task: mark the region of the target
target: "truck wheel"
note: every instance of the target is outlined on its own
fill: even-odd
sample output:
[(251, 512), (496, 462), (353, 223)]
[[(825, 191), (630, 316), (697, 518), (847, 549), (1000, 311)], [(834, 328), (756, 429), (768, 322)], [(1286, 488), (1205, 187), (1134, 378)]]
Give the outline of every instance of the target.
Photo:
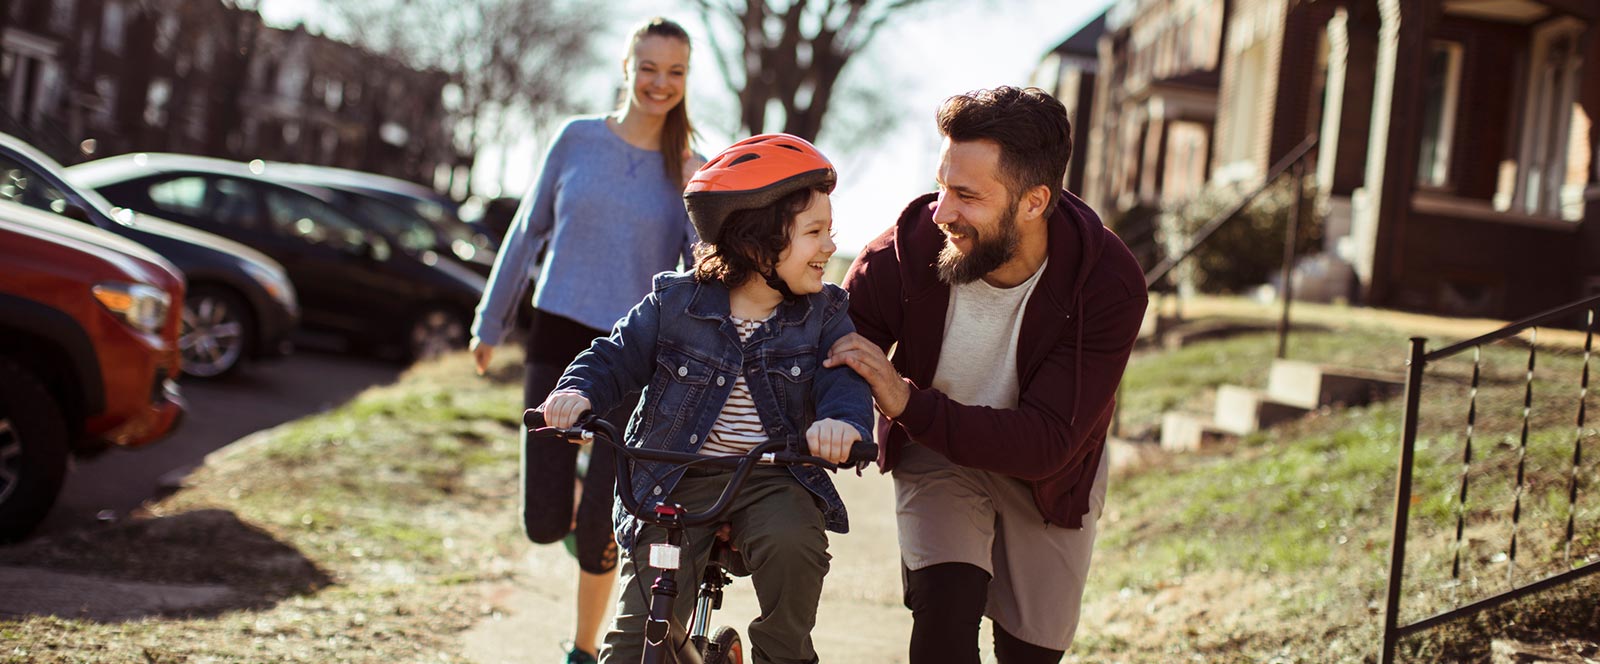
[(44, 518), (54, 503), (65, 477), (68, 454), (68, 430), (55, 399), (34, 375), (10, 359), (0, 356), (0, 542), (15, 541), (27, 534)]

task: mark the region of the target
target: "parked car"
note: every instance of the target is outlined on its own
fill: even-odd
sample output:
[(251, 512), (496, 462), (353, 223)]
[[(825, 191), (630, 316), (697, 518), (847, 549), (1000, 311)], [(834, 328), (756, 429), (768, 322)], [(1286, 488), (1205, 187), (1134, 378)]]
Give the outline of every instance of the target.
[(176, 267), (147, 248), (113, 234), (13, 203), (0, 204), (0, 306), (0, 542), (18, 539), (34, 528), (54, 504), (72, 455), (92, 453), (111, 445), (135, 447), (161, 439), (178, 425), (185, 408), (173, 378), (180, 372), (179, 338), (181, 325), (178, 303), (183, 301), (183, 277)]
[[(427, 261), (441, 258), (453, 261), (487, 279), (492, 269), (496, 253), (478, 246), (465, 232), (452, 234), (441, 231), (412, 207), (381, 194), (359, 188), (334, 184), (320, 185), (309, 182), (300, 182), (305, 186), (315, 186), (327, 194), (330, 203), (356, 220), (395, 239), (402, 249)], [(282, 180), (292, 183), (296, 180)]]
[(457, 252), (466, 250), (458, 241), (463, 241), (476, 252), (463, 258), (492, 266), (498, 241), (490, 236), (476, 219), (463, 219), (464, 208), (448, 197), (425, 186), (397, 178), (355, 170), (315, 165), (274, 162), (261, 162), (264, 176), (274, 179), (313, 184), (378, 197), (404, 207), (431, 223), (441, 234), (450, 239)]
[(501, 196), (490, 199), (482, 204), (482, 211), (477, 222), (483, 227), (497, 247), (503, 241), (515, 219), (515, 213), (520, 205), (521, 198)]
[(483, 278), (449, 261), (435, 260), (433, 264), (394, 249), (395, 239), (366, 228), (330, 204), (326, 192), (313, 187), (272, 182), (260, 176), (261, 166), (193, 156), (139, 153), (102, 159), (65, 169), (70, 181), (102, 192), (113, 203), (222, 235), (257, 249), (283, 264), (300, 298), (304, 327), (335, 333), (355, 347), (372, 347), (415, 359), (466, 346), (468, 325), (485, 283)]
[(118, 209), (95, 191), (69, 183), (59, 164), (18, 138), (0, 133), (0, 198), (57, 214), (106, 230), (150, 248), (184, 272), (188, 286), (182, 308), (184, 325), (181, 343), (185, 374), (206, 379), (233, 373), (248, 359), (268, 359), (291, 352), (290, 335), (300, 315), (296, 294), (283, 267), (266, 255), (225, 238), (127, 209)]

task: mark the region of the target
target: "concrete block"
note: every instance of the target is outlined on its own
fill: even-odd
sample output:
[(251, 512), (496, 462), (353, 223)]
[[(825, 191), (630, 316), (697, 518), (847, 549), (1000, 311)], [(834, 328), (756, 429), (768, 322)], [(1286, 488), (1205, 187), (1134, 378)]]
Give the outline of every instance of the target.
[(1271, 368), (1267, 391), (1272, 400), (1308, 409), (1337, 406), (1359, 406), (1397, 396), (1403, 392), (1404, 382), (1401, 376), (1376, 371), (1328, 366), (1303, 361), (1275, 360)]
[(1237, 435), (1244, 435), (1301, 417), (1311, 410), (1296, 405), (1274, 400), (1261, 391), (1234, 385), (1223, 385), (1218, 388), (1213, 419), (1219, 429)]
[(1230, 438), (1230, 434), (1221, 430), (1213, 423), (1203, 416), (1189, 413), (1171, 412), (1163, 415), (1160, 436), (1160, 445), (1162, 450), (1170, 452), (1190, 452), (1201, 451)]

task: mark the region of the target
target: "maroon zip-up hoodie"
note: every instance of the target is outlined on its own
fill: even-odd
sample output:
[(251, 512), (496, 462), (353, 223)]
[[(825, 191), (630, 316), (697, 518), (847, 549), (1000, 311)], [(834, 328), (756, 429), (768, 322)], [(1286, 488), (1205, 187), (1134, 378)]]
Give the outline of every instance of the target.
[(891, 362), (912, 386), (910, 399), (898, 419), (879, 418), (880, 468), (892, 471), (907, 439), (939, 452), (958, 465), (1000, 473), (1028, 481), (1038, 510), (1046, 522), (1081, 529), (1112, 413), (1116, 392), (1146, 310), (1147, 298), (1142, 271), (1129, 250), (1078, 197), (1063, 191), (1048, 222), (1048, 264), (1025, 307), (1018, 340), (1017, 369), (1020, 390), (1017, 409), (1001, 409), (960, 404), (931, 387), (941, 351), (950, 290), (938, 277), (935, 261), (945, 239), (932, 220), (937, 194), (926, 194), (910, 204), (893, 227), (868, 244), (852, 265), (843, 285), (851, 297), (850, 311), (858, 332), (885, 350), (898, 343)]

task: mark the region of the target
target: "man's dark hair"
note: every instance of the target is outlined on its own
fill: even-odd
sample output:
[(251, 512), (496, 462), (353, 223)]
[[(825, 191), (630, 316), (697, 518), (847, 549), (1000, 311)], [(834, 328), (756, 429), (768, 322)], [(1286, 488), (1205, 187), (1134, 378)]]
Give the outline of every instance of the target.
[(698, 282), (719, 281), (729, 288), (740, 286), (752, 277), (759, 277), (775, 269), (782, 253), (790, 244), (790, 229), (796, 218), (811, 206), (813, 191), (828, 193), (825, 189), (806, 188), (789, 193), (771, 205), (760, 208), (732, 211), (723, 224), (718, 237), (696, 244), (694, 274)]
[(992, 140), (1000, 146), (1000, 172), (1014, 199), (1028, 189), (1042, 184), (1052, 192), (1044, 214), (1049, 215), (1054, 209), (1056, 194), (1061, 188), (1072, 151), (1070, 120), (1063, 104), (1039, 88), (1002, 86), (953, 96), (944, 101), (937, 114), (937, 125), (942, 135), (956, 141)]

